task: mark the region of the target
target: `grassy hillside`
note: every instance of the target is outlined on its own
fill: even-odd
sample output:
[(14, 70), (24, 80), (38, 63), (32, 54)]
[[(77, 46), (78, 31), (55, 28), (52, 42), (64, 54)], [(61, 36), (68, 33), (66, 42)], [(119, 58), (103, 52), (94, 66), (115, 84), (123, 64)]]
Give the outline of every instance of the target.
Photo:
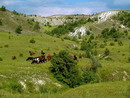
[[(130, 33), (129, 28), (124, 28), (118, 27), (122, 24), (116, 19), (115, 20), (109, 19), (102, 23), (92, 22), (88, 22), (84, 24), (79, 26), (86, 26), (91, 30), (92, 34), (81, 37), (81, 39), (65, 38), (66, 34), (58, 38), (47, 35), (46, 32), (50, 32), (59, 26), (45, 26), (45, 24), (40, 24), (41, 28), (39, 34), (38, 31), (34, 31), (35, 20), (31, 19), (35, 16), (27, 16), (22, 14), (17, 15), (7, 10), (6, 12), (0, 11), (0, 21), (3, 23), (0, 26), (0, 97), (11, 98), (18, 97), (22, 97), (24, 96), (28, 98), (37, 97), (44, 98), (42, 97), (53, 98), (87, 98), (85, 97), (92, 98), (102, 98), (106, 97), (111, 98), (123, 98), (127, 97), (128, 93), (127, 89), (130, 84), (130, 37)], [(73, 89), (62, 83), (57, 80), (50, 71), (49, 68), (51, 64), (49, 60), (47, 63), (35, 64), (31, 64), (31, 62), (26, 60), (29, 56), (29, 51), (32, 51), (36, 53), (33, 57), (40, 56), (41, 49), (46, 53), (46, 55), (55, 53), (59, 53), (59, 51), (64, 50), (69, 51), (71, 55), (76, 55), (77, 57), (81, 56), (83, 58), (78, 58), (78, 62), (77, 66), (81, 71), (85, 69), (90, 69), (93, 63), (90, 57), (88, 57), (88, 52), (93, 52), (93, 57), (101, 63), (102, 67), (97, 69), (97, 74), (100, 79), (99, 83), (92, 84), (90, 83), (81, 85), (80, 87), (73, 88)], [(113, 38), (109, 36), (109, 38), (103, 38), (101, 35), (102, 30), (105, 28), (110, 28), (112, 27), (119, 29), (116, 31), (123, 33), (122, 37), (117, 38)], [(84, 18), (88, 18), (90, 16), (82, 15), (74, 15), (62, 16), (59, 17), (65, 18), (69, 20)], [(82, 44), (85, 40), (87, 42), (93, 35), (93, 37), (86, 49), (81, 49)], [(14, 33), (16, 28), (19, 25), (21, 25), (23, 29), (22, 34), (18, 34)], [(109, 55), (105, 55), (105, 51), (107, 48), (109, 51)], [(93, 45), (91, 51), (86, 50)], [(59, 16), (51, 16), (50, 18), (56, 18)], [(31, 39), (35, 41), (35, 43), (30, 43)], [(15, 60), (12, 59), (13, 56), (17, 56)], [(128, 30), (126, 35), (125, 30)], [(35, 15), (36, 19), (39, 17)], [(85, 43), (85, 45), (89, 43)]]

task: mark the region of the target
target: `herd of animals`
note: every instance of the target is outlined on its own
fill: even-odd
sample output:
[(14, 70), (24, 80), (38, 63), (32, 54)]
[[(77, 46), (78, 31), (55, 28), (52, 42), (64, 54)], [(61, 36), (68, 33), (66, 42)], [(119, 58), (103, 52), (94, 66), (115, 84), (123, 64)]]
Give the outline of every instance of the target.
[[(36, 57), (32, 57), (37, 53), (35, 53), (31, 51), (29, 51), (29, 55), (31, 55), (25, 60), (28, 61), (32, 61), (31, 64), (37, 64), (46, 62), (52, 60), (53, 56), (54, 55), (48, 54), (46, 57), (45, 52), (41, 51), (41, 55)], [(73, 57), (74, 60), (78, 61), (78, 58), (75, 54)], [(12, 59), (15, 60), (16, 58), (16, 56), (12, 56)], [(79, 58), (82, 58), (80, 55)], [(55, 53), (54, 52), (54, 54), (55, 54)]]

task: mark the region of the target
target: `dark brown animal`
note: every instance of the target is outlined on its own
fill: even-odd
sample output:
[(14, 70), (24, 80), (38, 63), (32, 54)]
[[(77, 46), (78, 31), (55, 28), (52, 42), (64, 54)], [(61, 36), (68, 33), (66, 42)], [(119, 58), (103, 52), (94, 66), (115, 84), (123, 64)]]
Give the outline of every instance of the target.
[(31, 51), (29, 51), (30, 56), (35, 55), (35, 53)]
[(12, 56), (12, 60), (15, 60), (16, 58), (16, 56)]
[(52, 55), (48, 54), (47, 59), (49, 62), (52, 58)]
[(82, 57), (83, 56), (79, 56), (80, 60)]
[(40, 55), (42, 56), (34, 57), (33, 59), (31, 64), (37, 63), (36, 64), (42, 63), (47, 61), (47, 58), (46, 60), (45, 55)]
[(74, 60), (78, 61), (78, 59), (76, 55), (74, 55)]

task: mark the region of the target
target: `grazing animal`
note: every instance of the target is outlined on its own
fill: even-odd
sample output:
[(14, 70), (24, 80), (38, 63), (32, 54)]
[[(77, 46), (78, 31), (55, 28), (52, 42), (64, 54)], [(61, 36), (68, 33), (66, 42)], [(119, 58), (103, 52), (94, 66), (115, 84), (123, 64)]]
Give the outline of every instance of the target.
[(30, 56), (35, 55), (35, 53), (31, 51), (29, 51)]
[(12, 60), (15, 60), (16, 58), (16, 56), (12, 56)]
[(82, 57), (83, 56), (79, 56), (80, 60)]
[(48, 54), (47, 59), (49, 62), (52, 58), (52, 55)]
[(31, 64), (37, 63), (36, 64), (42, 63), (47, 61), (45, 57), (45, 55), (40, 55), (42, 56), (34, 57), (33, 59)]
[(26, 60), (26, 61), (33, 60), (35, 58), (33, 57), (28, 57)]
[(39, 58), (37, 57), (35, 57), (32, 62), (31, 64), (35, 64), (34, 63), (38, 64), (39, 62)]

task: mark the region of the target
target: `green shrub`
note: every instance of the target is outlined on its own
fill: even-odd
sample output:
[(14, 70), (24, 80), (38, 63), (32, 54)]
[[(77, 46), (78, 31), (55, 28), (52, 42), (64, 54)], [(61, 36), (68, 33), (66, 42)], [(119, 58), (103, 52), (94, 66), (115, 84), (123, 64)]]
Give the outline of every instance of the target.
[(21, 53), (20, 52), (19, 57), (23, 57), (23, 54)]
[(2, 25), (2, 20), (0, 18), (0, 25)]
[(56, 53), (54, 56), (52, 60), (51, 59), (51, 64), (52, 64), (50, 68), (51, 72), (53, 73), (55, 78), (60, 81), (66, 84), (70, 87), (72, 87), (72, 88), (77, 86), (81, 84), (82, 82), (82, 76), (80, 74), (79, 70), (77, 66), (77, 62), (75, 61), (71, 55), (69, 55), (69, 53), (65, 51), (60, 51), (59, 54), (56, 55)]
[(8, 45), (4, 45), (5, 48), (6, 46), (6, 48), (10, 46)]
[(122, 41), (118, 41), (118, 45), (120, 46), (124, 46), (123, 45)]
[(30, 41), (30, 43), (33, 43), (33, 45), (36, 41), (32, 38)]
[(83, 73), (83, 78), (85, 83), (96, 83), (100, 81), (100, 78), (99, 77), (95, 72), (87, 70), (84, 70)]
[(0, 61), (4, 61), (3, 60), (0, 56)]
[(112, 41), (110, 44), (110, 46), (114, 46), (115, 45)]
[(130, 57), (128, 57), (128, 63), (130, 63)]
[(15, 31), (17, 34), (21, 34), (22, 28), (22, 26), (18, 25), (20, 26), (17, 26)]

